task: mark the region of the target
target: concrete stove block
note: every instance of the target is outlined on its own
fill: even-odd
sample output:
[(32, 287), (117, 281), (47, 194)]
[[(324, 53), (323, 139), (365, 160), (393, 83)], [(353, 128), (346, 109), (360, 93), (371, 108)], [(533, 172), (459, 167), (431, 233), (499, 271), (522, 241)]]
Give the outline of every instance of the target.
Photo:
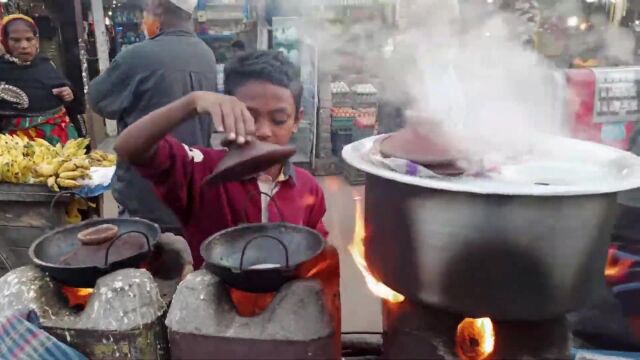
[(42, 328), (61, 341), (71, 346), (92, 359), (134, 358), (163, 359), (167, 353), (166, 333), (161, 322), (166, 306), (162, 299), (152, 276), (146, 270), (127, 269), (112, 273), (99, 279), (92, 295), (83, 311), (67, 307), (67, 301), (60, 291), (60, 285), (54, 282), (45, 274), (33, 265), (11, 271), (0, 279), (0, 317), (28, 310), (35, 310), (40, 318)]
[(60, 292), (59, 285), (52, 282), (48, 276), (35, 267), (27, 266), (10, 272), (0, 279), (0, 317), (23, 310), (33, 309), (37, 312), (44, 326), (107, 331), (120, 331), (131, 330), (154, 321), (164, 313), (166, 306), (161, 298), (153, 278), (147, 271), (134, 269), (125, 269), (105, 276), (99, 279), (84, 311), (80, 312), (68, 307), (65, 299)]
[(303, 280), (291, 282), (284, 286), (264, 312), (254, 317), (242, 317), (238, 315), (225, 285), (214, 275), (203, 269), (188, 276), (179, 286), (172, 303), (167, 318), (172, 358), (177, 359), (319, 359), (338, 359), (340, 355), (340, 343), (332, 322), (330, 312), (323, 299), (323, 288), (317, 280)]

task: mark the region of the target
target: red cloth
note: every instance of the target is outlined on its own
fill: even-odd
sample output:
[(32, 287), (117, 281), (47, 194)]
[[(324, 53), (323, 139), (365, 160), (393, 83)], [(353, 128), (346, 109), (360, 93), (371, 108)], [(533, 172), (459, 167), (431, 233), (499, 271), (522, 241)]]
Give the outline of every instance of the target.
[[(200, 147), (189, 149), (172, 137), (167, 137), (159, 143), (152, 159), (146, 165), (136, 167), (141, 175), (153, 183), (157, 195), (176, 215), (181, 222), (194, 259), (194, 266), (197, 270), (204, 263), (200, 251), (200, 245), (209, 237), (223, 230), (242, 224), (246, 218), (247, 223), (261, 223), (261, 199), (258, 195), (259, 187), (256, 179), (203, 186), (202, 181), (214, 170), (226, 153), (226, 151)], [(327, 238), (328, 232), (323, 223), (326, 207), (323, 191), (313, 176), (304, 170), (293, 167), (294, 175), (281, 184), (273, 198), (282, 211), (285, 222), (314, 229)], [(280, 216), (274, 204), (269, 202), (269, 219), (280, 222)], [(251, 193), (256, 195), (249, 199)]]

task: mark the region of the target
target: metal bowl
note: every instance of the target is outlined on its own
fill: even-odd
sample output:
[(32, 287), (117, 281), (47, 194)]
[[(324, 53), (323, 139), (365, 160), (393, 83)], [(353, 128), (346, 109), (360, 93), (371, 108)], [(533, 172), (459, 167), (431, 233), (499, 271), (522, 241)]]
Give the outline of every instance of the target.
[(326, 240), (317, 232), (308, 228), (285, 223), (267, 223), (243, 225), (223, 231), (209, 238), (201, 247), (201, 254), (205, 260), (205, 268), (217, 275), (229, 286), (236, 289), (252, 293), (266, 293), (275, 292), (287, 282), (296, 279), (299, 275), (299, 270), (303, 265), (322, 253), (326, 246)]
[(367, 154), (376, 138), (370, 138), (346, 147), (342, 155), (349, 164), (367, 173), (365, 212), (367, 235), (365, 242), (367, 264), (377, 278), (412, 301), (423, 303), (474, 317), (488, 316), (494, 319), (528, 321), (556, 318), (584, 305), (604, 279), (604, 268), (616, 206), (617, 192), (640, 187), (640, 159), (621, 151), (603, 146), (569, 139), (553, 139), (550, 143), (564, 145), (568, 154), (572, 151), (586, 157), (601, 160), (622, 171), (620, 178), (606, 181), (596, 180), (556, 186), (491, 181), (480, 179), (423, 179), (401, 174), (375, 165), (367, 160)]

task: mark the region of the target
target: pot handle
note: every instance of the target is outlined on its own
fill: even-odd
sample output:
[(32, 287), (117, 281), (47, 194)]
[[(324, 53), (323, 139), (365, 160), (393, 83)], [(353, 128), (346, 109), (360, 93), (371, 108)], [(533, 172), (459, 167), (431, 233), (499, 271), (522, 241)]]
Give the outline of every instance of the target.
[(278, 238), (274, 236), (270, 235), (259, 235), (246, 242), (243, 248), (241, 255), (239, 267), (239, 271), (244, 271), (243, 264), (244, 266), (244, 259), (246, 251), (250, 244), (256, 240), (262, 238), (266, 238), (271, 239), (275, 241), (280, 244), (284, 251), (285, 257), (285, 263), (287, 270), (289, 267), (289, 255), (287, 246)]
[(129, 231), (118, 235), (115, 239), (111, 241), (110, 245), (107, 248), (105, 254), (105, 261), (104, 266), (106, 269), (109, 265), (109, 254), (111, 249), (116, 242), (118, 240), (122, 238), (127, 235), (136, 233), (144, 236), (146, 241), (147, 247), (147, 254), (151, 253), (151, 248), (149, 236), (143, 232), (133, 230), (135, 231)]
[[(55, 195), (50, 204), (49, 209), (49, 215), (52, 222), (54, 218), (54, 208), (56, 203), (64, 196), (69, 195), (73, 197), (79, 198), (83, 200), (88, 204), (88, 199), (81, 195), (73, 191), (62, 191)], [(52, 229), (56, 227), (54, 224), (50, 224)]]
[[(285, 221), (281, 208), (277, 202), (273, 197), (273, 196), (265, 192), (260, 191), (256, 191), (249, 194), (243, 207), (242, 212), (242, 217), (243, 215), (242, 221), (243, 225), (248, 223), (247, 216), (247, 209), (250, 203), (250, 200), (254, 198), (257, 195), (263, 195), (268, 197), (271, 202), (273, 202), (277, 210), (281, 222)], [(262, 208), (262, 204), (260, 204), (260, 208)]]

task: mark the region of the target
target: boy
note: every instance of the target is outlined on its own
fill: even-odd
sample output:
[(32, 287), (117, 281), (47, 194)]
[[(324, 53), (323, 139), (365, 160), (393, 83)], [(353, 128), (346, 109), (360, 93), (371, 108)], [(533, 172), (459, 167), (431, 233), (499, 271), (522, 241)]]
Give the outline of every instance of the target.
[[(322, 220), (326, 210), (323, 192), (314, 178), (307, 172), (288, 163), (277, 165), (255, 178), (219, 184), (202, 185), (202, 181), (213, 171), (224, 156), (226, 151), (203, 148), (189, 148), (168, 135), (175, 128), (195, 114), (210, 114), (217, 129), (226, 133), (226, 140), (241, 145), (254, 139), (286, 146), (296, 131), (303, 114), (301, 107), (302, 87), (297, 77), (297, 68), (280, 52), (259, 51), (240, 55), (225, 67), (225, 95), (205, 92), (194, 92), (138, 120), (122, 132), (115, 147), (120, 159), (134, 165), (142, 175), (153, 184), (159, 197), (171, 208), (181, 222), (194, 259), (194, 268), (199, 268), (203, 262), (199, 246), (212, 234), (240, 224), (246, 220), (251, 223), (280, 220), (314, 229), (326, 237), (328, 233)], [(284, 219), (281, 219), (274, 204), (265, 196), (252, 196), (260, 191), (269, 193), (282, 211)], [(334, 261), (337, 273), (337, 254), (332, 247), (324, 254)]]

